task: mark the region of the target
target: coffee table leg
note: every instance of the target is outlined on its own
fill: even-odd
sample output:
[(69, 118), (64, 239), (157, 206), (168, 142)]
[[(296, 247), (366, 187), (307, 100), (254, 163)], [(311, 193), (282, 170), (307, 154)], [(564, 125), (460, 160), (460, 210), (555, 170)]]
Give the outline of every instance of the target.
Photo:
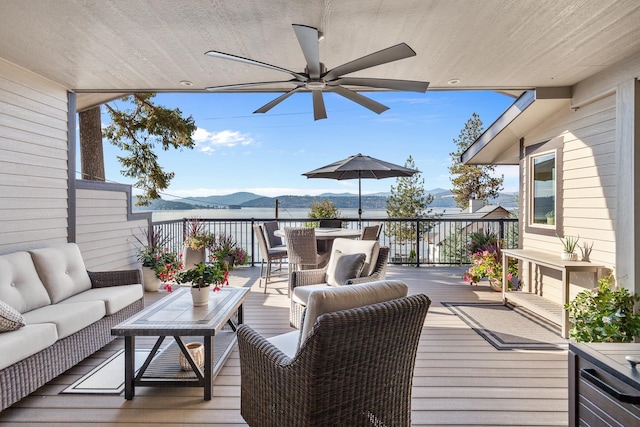
[(125, 378), (125, 400), (132, 400), (135, 394), (134, 386), (135, 376), (135, 336), (125, 336), (125, 370), (124, 374)]
[(213, 366), (212, 362), (213, 356), (213, 336), (204, 336), (204, 400), (211, 400), (212, 396), (212, 382)]

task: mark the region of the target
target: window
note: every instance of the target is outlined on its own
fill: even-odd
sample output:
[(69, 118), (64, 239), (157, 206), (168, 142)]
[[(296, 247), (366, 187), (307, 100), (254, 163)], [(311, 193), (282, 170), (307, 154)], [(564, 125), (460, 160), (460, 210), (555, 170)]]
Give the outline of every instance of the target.
[(531, 176), (530, 221), (530, 225), (538, 226), (551, 227), (555, 228), (556, 210), (556, 153), (553, 151), (530, 157)]

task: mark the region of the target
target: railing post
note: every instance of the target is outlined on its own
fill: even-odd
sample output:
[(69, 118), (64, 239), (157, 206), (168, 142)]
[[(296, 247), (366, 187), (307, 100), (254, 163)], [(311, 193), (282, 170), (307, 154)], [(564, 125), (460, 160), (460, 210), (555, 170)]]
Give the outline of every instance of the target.
[(416, 234), (416, 254), (415, 267), (419, 267), (420, 265), (420, 242), (421, 244), (420, 231), (421, 220), (420, 218), (416, 218), (415, 222), (416, 228), (415, 226)]
[(251, 266), (254, 267), (255, 265), (255, 235), (253, 232), (253, 227), (255, 222), (253, 217), (252, 219), (251, 217)]

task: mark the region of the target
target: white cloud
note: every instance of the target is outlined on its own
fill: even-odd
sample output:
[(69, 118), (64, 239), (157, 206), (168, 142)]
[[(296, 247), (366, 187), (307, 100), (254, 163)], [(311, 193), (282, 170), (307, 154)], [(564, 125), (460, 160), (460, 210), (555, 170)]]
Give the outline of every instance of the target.
[(210, 132), (202, 128), (197, 128), (193, 135), (198, 150), (207, 154), (212, 154), (218, 147), (230, 147), (251, 145), (254, 141), (249, 134), (240, 133), (239, 131), (225, 130), (218, 132)]

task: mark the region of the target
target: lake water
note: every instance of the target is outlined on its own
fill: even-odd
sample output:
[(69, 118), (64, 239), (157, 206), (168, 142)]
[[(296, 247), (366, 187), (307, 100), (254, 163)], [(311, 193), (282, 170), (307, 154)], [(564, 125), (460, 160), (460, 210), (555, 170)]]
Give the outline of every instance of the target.
[[(271, 208), (243, 208), (241, 209), (205, 209), (183, 210), (172, 210), (152, 211), (152, 220), (155, 222), (181, 219), (186, 218), (213, 219), (237, 219), (235, 218), (249, 219), (253, 218), (260, 219), (270, 219), (275, 217), (275, 209)], [(289, 209), (279, 208), (278, 218), (282, 219), (293, 218), (307, 218), (309, 209), (305, 208)], [(363, 212), (362, 219), (376, 219), (387, 218), (386, 210), (368, 210)], [(340, 209), (340, 217), (347, 218), (357, 218), (358, 214), (357, 209)], [(432, 208), (434, 213), (455, 213), (460, 211), (460, 209), (454, 208)]]

